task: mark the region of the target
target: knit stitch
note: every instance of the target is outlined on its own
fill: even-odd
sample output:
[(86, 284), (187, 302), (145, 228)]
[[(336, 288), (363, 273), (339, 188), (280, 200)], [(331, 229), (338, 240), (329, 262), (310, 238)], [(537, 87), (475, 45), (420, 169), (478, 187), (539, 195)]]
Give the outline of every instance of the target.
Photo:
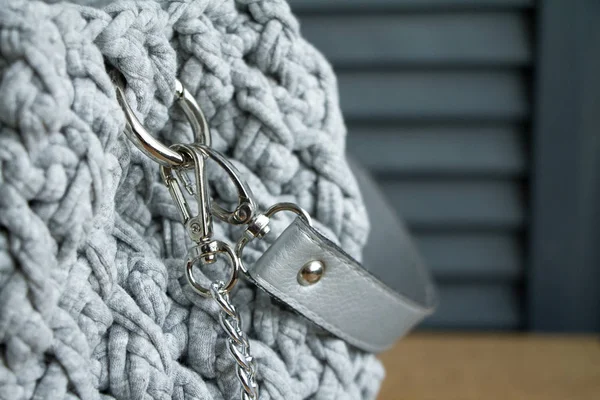
[[(217, 305), (193, 293), (184, 279), (183, 264), (190, 244), (168, 192), (158, 176), (158, 165), (139, 152), (123, 135), (124, 122), (107, 69), (116, 68), (127, 81), (126, 97), (145, 125), (165, 143), (192, 142), (192, 132), (182, 112), (171, 106), (176, 75), (198, 101), (211, 125), (214, 147), (228, 156), (253, 190), (260, 209), (279, 201), (294, 201), (314, 215), (318, 228), (358, 258), (368, 231), (367, 217), (355, 182), (344, 158), (345, 131), (338, 103), (335, 75), (323, 57), (301, 38), (299, 26), (285, 1), (179, 1), (118, 1), (101, 10), (69, 4), (46, 4), (41, 2), (5, 1), (0, 8), (0, 399), (237, 399), (240, 389), (219, 323)], [(261, 399), (370, 399), (375, 397), (384, 372), (374, 356), (356, 350), (339, 339), (326, 335), (249, 284), (241, 282), (231, 295), (242, 316), (257, 362)], [(209, 169), (215, 199), (226, 204), (237, 198), (221, 170)], [(246, 263), (252, 263), (293, 218), (284, 215), (273, 222), (273, 234), (248, 248)], [(239, 236), (239, 229), (215, 225), (215, 235), (231, 243)]]

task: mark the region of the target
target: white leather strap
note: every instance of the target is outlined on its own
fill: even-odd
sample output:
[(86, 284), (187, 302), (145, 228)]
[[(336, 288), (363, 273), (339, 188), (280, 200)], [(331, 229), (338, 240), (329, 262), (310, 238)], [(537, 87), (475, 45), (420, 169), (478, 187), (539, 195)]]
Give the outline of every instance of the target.
[[(435, 289), (429, 274), (405, 227), (395, 214), (395, 210), (388, 203), (378, 186), (365, 170), (350, 159), (350, 164), (363, 194), (363, 199), (371, 221), (371, 232), (363, 253), (366, 264), (362, 265), (310, 226), (302, 218), (297, 218), (249, 270), (248, 274), (258, 286), (316, 324), (361, 349), (372, 352), (378, 352), (386, 349), (434, 310), (436, 302)], [(307, 262), (321, 261), (325, 268), (320, 280), (312, 285), (302, 286), (298, 280), (298, 272)]]
[[(418, 290), (411, 288), (410, 293), (420, 293), (421, 298), (410, 298), (386, 285), (370, 273), (355, 260), (301, 219), (297, 218), (280, 236), (248, 271), (249, 276), (264, 290), (313, 322), (357, 347), (370, 352), (379, 352), (391, 346), (394, 342), (433, 310), (434, 302), (433, 287), (427, 275), (415, 274), (424, 277), (422, 281), (409, 282), (409, 286), (418, 285), (422, 287)], [(324, 271), (320, 280), (312, 285), (302, 286), (298, 280), (298, 272), (309, 261), (318, 261), (324, 264)], [(399, 261), (407, 261), (406, 257), (399, 254), (398, 258), (389, 260), (389, 268), (421, 269), (422, 265), (416, 260), (410, 261), (411, 265), (403, 264), (397, 265)]]

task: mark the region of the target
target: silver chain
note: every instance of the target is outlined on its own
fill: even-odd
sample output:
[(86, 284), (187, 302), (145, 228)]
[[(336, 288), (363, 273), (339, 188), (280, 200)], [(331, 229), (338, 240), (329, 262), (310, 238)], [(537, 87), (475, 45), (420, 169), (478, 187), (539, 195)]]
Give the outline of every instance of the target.
[(227, 348), (237, 364), (236, 367), (237, 375), (242, 386), (241, 395), (241, 400), (258, 400), (258, 385), (256, 381), (256, 372), (257, 368), (254, 359), (250, 354), (250, 344), (247, 336), (243, 330), (240, 316), (235, 307), (230, 300), (229, 295), (222, 282), (215, 282), (210, 286), (211, 293), (213, 298), (220, 307), (219, 320), (221, 326), (228, 335)]

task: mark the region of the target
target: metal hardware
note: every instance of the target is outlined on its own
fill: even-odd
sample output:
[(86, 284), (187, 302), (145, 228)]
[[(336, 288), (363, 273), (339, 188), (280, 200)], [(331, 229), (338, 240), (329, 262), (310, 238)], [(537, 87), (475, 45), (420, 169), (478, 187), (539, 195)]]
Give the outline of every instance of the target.
[(213, 283), (210, 288), (212, 296), (220, 307), (219, 320), (221, 326), (228, 336), (227, 346), (230, 353), (236, 362), (237, 375), (242, 385), (241, 396), (241, 400), (257, 400), (259, 396), (259, 392), (258, 385), (256, 381), (256, 374), (257, 368), (254, 359), (250, 354), (250, 344), (247, 336), (241, 327), (241, 319), (239, 314), (229, 298), (228, 291), (218, 283)]
[[(253, 218), (254, 206), (250, 191), (240, 179), (234, 167), (222, 156), (208, 147), (199, 145), (185, 145), (177, 144), (170, 148), (185, 157), (186, 162), (178, 166), (161, 165), (160, 169), (161, 175), (174, 201), (181, 213), (183, 222), (191, 239), (198, 244), (189, 250), (185, 270), (186, 279), (195, 292), (204, 297), (213, 298), (221, 309), (219, 316), (220, 324), (228, 336), (228, 349), (236, 363), (237, 375), (242, 387), (240, 396), (242, 400), (258, 400), (258, 385), (256, 381), (256, 364), (250, 353), (250, 346), (248, 338), (242, 329), (241, 319), (229, 298), (229, 293), (237, 284), (240, 267), (240, 260), (231, 247), (224, 242), (212, 239), (212, 220), (211, 209), (218, 211), (217, 217), (232, 223), (243, 223)], [(239, 195), (239, 204), (235, 211), (231, 212), (211, 203), (205, 169), (205, 158), (211, 158), (228, 173), (237, 188)], [(215, 262), (218, 254), (227, 254), (231, 268), (227, 282), (217, 281), (205, 286), (194, 277), (194, 266), (198, 264), (207, 264)], [(194, 216), (182, 190), (183, 185), (189, 194), (195, 196), (198, 206), (198, 214)], [(187, 178), (185, 169), (194, 169), (195, 188)]]
[[(126, 100), (122, 80), (115, 78), (115, 84), (117, 99), (125, 114), (127, 124), (125, 132), (131, 141), (146, 155), (158, 163), (165, 166), (179, 166), (185, 164), (188, 160), (180, 153), (162, 143), (151, 135), (144, 127), (135, 114), (133, 110)], [(176, 80), (175, 95), (175, 99), (185, 114), (191, 125), (195, 138), (195, 142), (210, 146), (211, 140), (209, 128), (205, 117), (195, 99), (183, 86), (180, 81)]]
[(299, 217), (305, 220), (308, 225), (312, 227), (312, 220), (309, 214), (302, 208), (296, 204), (287, 202), (281, 202), (272, 206), (263, 213), (258, 215), (252, 219), (241, 237), (236, 244), (235, 248), (235, 252), (240, 261), (240, 267), (243, 273), (247, 275), (247, 269), (242, 260), (243, 250), (247, 244), (256, 238), (263, 238), (270, 230), (269, 223), (272, 216), (279, 212), (288, 211), (295, 213)]
[[(179, 144), (168, 147), (153, 137), (143, 126), (125, 99), (122, 82), (116, 79), (117, 98), (125, 113), (127, 124), (125, 132), (135, 145), (149, 157), (161, 165), (160, 171), (162, 178), (181, 214), (183, 222), (190, 237), (197, 244), (189, 250), (185, 269), (186, 279), (195, 292), (204, 297), (214, 298), (221, 310), (219, 319), (222, 327), (228, 336), (228, 348), (237, 365), (237, 374), (242, 387), (241, 400), (258, 400), (258, 386), (256, 380), (256, 365), (250, 353), (249, 341), (241, 326), (241, 319), (229, 298), (229, 293), (237, 283), (239, 270), (246, 272), (241, 259), (243, 249), (252, 239), (261, 238), (269, 232), (270, 217), (281, 211), (292, 211), (312, 226), (311, 218), (305, 210), (293, 203), (277, 203), (263, 213), (255, 216), (256, 206), (251, 191), (239, 177), (239, 172), (223, 155), (211, 148), (211, 138), (209, 128), (201, 109), (188, 91), (184, 89), (180, 82), (176, 80), (176, 98), (190, 122), (195, 136), (195, 143), (187, 145)], [(209, 157), (228, 174), (238, 193), (238, 204), (232, 212), (211, 201), (205, 168), (205, 162)], [(227, 282), (217, 281), (205, 286), (194, 277), (194, 266), (214, 263), (219, 254), (227, 254), (231, 268)], [(212, 216), (225, 222), (236, 225), (247, 224), (246, 230), (233, 250), (227, 243), (213, 239)], [(324, 263), (317, 261), (304, 265), (298, 276), (299, 282), (316, 283), (324, 272)], [(182, 187), (197, 201), (198, 211), (195, 216), (185, 197)], [(185, 172), (190, 169), (194, 170), (195, 186), (189, 180)]]
[(299, 271), (297, 277), (298, 282), (303, 286), (309, 286), (319, 282), (323, 275), (325, 270), (325, 264), (321, 261), (317, 260), (313, 260), (306, 263)]
[[(213, 298), (221, 309), (219, 316), (220, 324), (228, 336), (228, 349), (236, 363), (237, 375), (242, 387), (241, 392), (241, 400), (258, 400), (258, 385), (255, 378), (257, 368), (254, 360), (250, 353), (250, 346), (248, 338), (242, 329), (241, 319), (229, 298), (229, 293), (237, 283), (240, 266), (240, 260), (231, 247), (224, 242), (212, 239), (212, 221), (211, 210), (216, 208), (211, 204), (205, 170), (205, 159), (209, 157), (216, 161), (218, 165), (224, 168), (234, 182), (238, 190), (240, 200), (235, 212), (229, 212), (219, 207), (225, 220), (235, 220), (241, 222), (253, 218), (254, 204), (250, 196), (250, 192), (242, 181), (240, 181), (234, 168), (220, 154), (205, 146), (187, 145), (173, 145), (172, 149), (185, 156), (188, 162), (176, 167), (162, 165), (160, 169), (163, 179), (180, 211), (189, 236), (198, 244), (189, 250), (185, 270), (186, 279), (195, 292), (204, 297)], [(225, 254), (229, 257), (230, 271), (227, 281), (212, 282), (206, 286), (197, 280), (193, 273), (195, 265), (214, 263), (218, 254)], [(198, 204), (198, 215), (194, 216), (184, 196), (182, 184), (190, 194), (194, 195)], [(196, 184), (194, 188), (185, 175), (185, 169), (193, 167)]]
[(192, 216), (190, 207), (185, 198), (177, 175), (181, 180), (185, 180), (183, 171), (185, 166), (175, 168), (162, 165), (160, 168), (161, 175), (174, 201), (178, 207), (182, 216), (183, 222), (191, 239), (197, 243), (208, 241), (212, 235), (212, 218), (210, 210), (210, 201), (205, 171), (205, 160), (203, 155), (195, 146), (189, 145), (175, 145), (171, 147), (190, 160), (191, 165), (194, 169), (194, 173), (196, 184), (196, 189), (194, 190), (190, 183), (186, 181), (184, 185), (189, 193), (196, 196), (196, 200), (198, 205), (198, 216)]
[[(237, 225), (249, 223), (253, 217), (256, 207), (251, 191), (245, 183), (239, 179), (239, 172), (229, 161), (218, 152), (206, 146), (193, 144), (195, 145), (174, 145), (170, 148), (179, 152), (195, 166), (196, 190), (186, 181), (185, 175), (181, 174), (182, 167), (176, 168), (162, 165), (160, 169), (162, 177), (170, 191), (173, 198), (181, 211), (183, 219), (194, 241), (198, 241), (195, 237), (212, 234), (212, 229), (208, 232), (203, 230), (198, 231), (199, 226), (208, 228), (212, 226), (212, 220), (211, 215), (216, 217), (225, 222)], [(238, 192), (238, 204), (234, 211), (229, 211), (214, 202), (210, 201), (205, 173), (205, 158), (211, 158), (229, 175)], [(189, 194), (196, 195), (199, 207), (199, 217), (204, 225), (199, 225), (197, 220), (189, 215), (189, 207), (186, 203), (182, 191), (178, 182), (177, 177), (184, 181), (184, 185)]]
[(256, 207), (251, 191), (244, 181), (239, 178), (240, 173), (231, 162), (228, 161), (222, 154), (207, 146), (202, 144), (194, 144), (195, 148), (202, 152), (204, 156), (212, 159), (226, 172), (235, 186), (238, 193), (238, 205), (234, 211), (229, 211), (214, 203), (211, 204), (211, 210), (213, 215), (223, 221), (235, 225), (246, 224), (250, 222), (254, 215)]
[(295, 203), (285, 202), (280, 202), (282, 203), (277, 203), (272, 206), (264, 213), (267, 217), (271, 217), (275, 214), (279, 212), (285, 211), (289, 211), (294, 213), (305, 220), (312, 227), (312, 220), (309, 214), (302, 208)]
[[(230, 246), (223, 242), (217, 240), (213, 240), (208, 242), (202, 243), (190, 249), (188, 255), (188, 260), (185, 267), (187, 281), (197, 293), (204, 297), (212, 297), (212, 292), (210, 288), (204, 286), (196, 280), (193, 274), (193, 267), (197, 262), (204, 263), (215, 262), (217, 254), (227, 254), (231, 263), (231, 271), (227, 282), (217, 282), (220, 286), (220, 290), (227, 293), (231, 291), (237, 282), (238, 278), (238, 272), (240, 268), (240, 261)], [(208, 255), (212, 261), (206, 261)]]
[(222, 284), (225, 291), (230, 291), (238, 280), (239, 259), (229, 245), (223, 242), (212, 239), (212, 218), (210, 210), (210, 200), (204, 165), (205, 157), (198, 146), (190, 145), (173, 145), (173, 149), (186, 156), (190, 161), (191, 166), (193, 166), (196, 185), (195, 190), (187, 180), (184, 185), (190, 194), (195, 195), (198, 206), (198, 215), (192, 217), (190, 207), (185, 198), (179, 181), (176, 176), (183, 180), (185, 166), (172, 168), (164, 166), (160, 168), (162, 177), (182, 215), (183, 221), (190, 237), (197, 245), (189, 250), (186, 266), (186, 278), (196, 292), (205, 297), (211, 297), (210, 288), (205, 287), (194, 278), (193, 271), (194, 265), (199, 262), (206, 264), (215, 263), (217, 254), (224, 253), (228, 255), (231, 262), (231, 272), (227, 283)]

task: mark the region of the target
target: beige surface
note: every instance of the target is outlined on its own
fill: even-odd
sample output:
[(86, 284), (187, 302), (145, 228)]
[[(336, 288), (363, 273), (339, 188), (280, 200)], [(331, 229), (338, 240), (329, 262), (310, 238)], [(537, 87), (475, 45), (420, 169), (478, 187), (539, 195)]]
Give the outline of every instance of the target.
[(419, 400), (427, 399), (438, 400), (509, 400), (516, 399), (539, 400), (600, 400), (600, 341), (598, 337), (582, 336), (564, 337), (516, 335), (462, 335), (440, 334), (421, 334), (408, 337), (380, 357), (386, 366), (387, 376), (379, 396), (379, 400), (398, 400), (402, 399)]

